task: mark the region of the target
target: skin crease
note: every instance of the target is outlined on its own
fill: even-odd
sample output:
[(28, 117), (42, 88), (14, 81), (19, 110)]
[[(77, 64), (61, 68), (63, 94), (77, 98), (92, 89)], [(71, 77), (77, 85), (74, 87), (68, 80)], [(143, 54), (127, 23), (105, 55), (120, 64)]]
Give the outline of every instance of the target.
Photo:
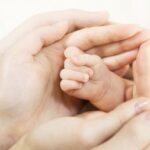
[[(123, 80), (123, 79), (112, 72), (107, 68), (100, 57), (96, 55), (89, 55), (85, 53), (79, 49), (74, 47), (70, 47), (64, 52), (66, 57), (65, 63), (65, 67), (60, 73), (61, 78), (62, 80), (60, 84), (62, 90), (68, 94), (69, 95), (82, 99), (88, 100), (100, 110), (107, 111), (113, 110), (115, 107), (126, 100), (125, 94), (126, 86), (126, 80)], [(102, 89), (107, 89), (106, 91)], [(83, 70), (84, 67), (84, 72)], [(118, 89), (117, 91), (115, 90)]]
[[(108, 44), (125, 40), (132, 37), (140, 31), (140, 29), (131, 25), (113, 25), (87, 28), (76, 32), (66, 37), (63, 36), (77, 28), (102, 25), (108, 21), (104, 17), (102, 22), (94, 21), (89, 26), (89, 17), (90, 16), (92, 21), (92, 15), (90, 15), (83, 12), (81, 19), (74, 17), (75, 21), (76, 19), (80, 22), (74, 21), (76, 25), (69, 22), (65, 22), (51, 25), (52, 26), (47, 25), (37, 26), (36, 29), (30, 27), (31, 23), (26, 27), (21, 27), (2, 41), (1, 51), (0, 68), (1, 72), (0, 77), (0, 91), (1, 89), (0, 99), (1, 103), (0, 108), (1, 119), (0, 124), (2, 131), (1, 138), (7, 137), (9, 142), (6, 141), (8, 147), (21, 136), (29, 130), (44, 123), (53, 118), (65, 116), (71, 116), (77, 114), (81, 107), (82, 103), (62, 92), (59, 85), (60, 82), (59, 73), (63, 66), (64, 56), (63, 54), (66, 46), (79, 44), (85, 51), (84, 44), (89, 51), (96, 46)], [(134, 46), (128, 46), (129, 50), (136, 48), (141, 41)], [(100, 37), (105, 37), (99, 41), (95, 40)], [(89, 35), (87, 41), (84, 41), (88, 33)], [(79, 37), (81, 43), (78, 43), (77, 37)], [(99, 20), (99, 14), (98, 18), (93, 20)], [(76, 12), (72, 14), (75, 16)], [(129, 62), (134, 58), (128, 60)], [(111, 52), (107, 55), (109, 56)], [(119, 50), (118, 54), (120, 54)]]
[[(110, 150), (108, 149), (119, 150), (121, 149), (126, 150), (127, 148), (130, 150), (142, 150), (149, 144), (150, 136), (149, 119), (146, 118), (150, 115), (150, 112), (146, 112), (150, 107), (149, 99), (142, 97), (137, 99), (132, 99), (132, 100), (122, 104), (112, 111), (108, 113), (98, 111), (88, 112), (72, 117), (63, 117), (56, 119), (50, 121), (33, 130), (18, 141), (10, 150), (44, 150), (74, 150), (78, 149), (79, 150)], [(124, 147), (121, 146), (124, 145)]]
[[(6, 127), (8, 126), (11, 131), (15, 131), (15, 133), (11, 133), (12, 137), (16, 138), (25, 133), (29, 129), (33, 128), (33, 127), (45, 122), (50, 119), (57, 117), (76, 114), (80, 108), (80, 101), (74, 101), (74, 98), (65, 95), (61, 92), (59, 85), (59, 72), (62, 67), (64, 56), (63, 58), (63, 54), (61, 42), (58, 42), (58, 44), (54, 44), (49, 47), (42, 50), (42, 53), (39, 53), (35, 58), (35, 65), (32, 64), (32, 66), (24, 64), (24, 61), (30, 64), (32, 59), (31, 60), (30, 56), (28, 62), (26, 58), (27, 57), (23, 58), (22, 54), (18, 53), (19, 52), (11, 53), (9, 50), (3, 58), (5, 63), (6, 68), (14, 68), (18, 71), (7, 70), (3, 72), (7, 72), (6, 76), (2, 76), (6, 74), (1, 74), (1, 78), (3, 82), (1, 85), (1, 89), (3, 95), (1, 95), (1, 99), (5, 99), (6, 105), (2, 108), (3, 115), (9, 107), (9, 109), (7, 117), (11, 115), (13, 119), (7, 126), (7, 122), (10, 122), (8, 117), (8, 120), (6, 120)], [(15, 100), (19, 98), (18, 97), (18, 93), (19, 93), (21, 101), (22, 106), (20, 110), (14, 108), (18, 107), (20, 102)], [(17, 89), (17, 94), (13, 93), (12, 89)], [(25, 83), (23, 89), (21, 89), (23, 80)], [(9, 100), (13, 101), (13, 106), (10, 105)], [(44, 98), (44, 103), (41, 103), (40, 100)], [(25, 91), (25, 87), (31, 87), (26, 89), (28, 91)], [(50, 81), (48, 87), (47, 84), (48, 80)], [(5, 93), (5, 89), (7, 89), (7, 93)], [(30, 98), (34, 97), (34, 101)], [(50, 70), (49, 69), (53, 72), (46, 72)], [(41, 80), (41, 75), (44, 80)], [(47, 86), (46, 91), (44, 86)], [(11, 97), (4, 97), (8, 95)], [(17, 86), (15, 80), (16, 79), (17, 81)], [(14, 80), (8, 80), (13, 78)], [(18, 78), (21, 80), (18, 82)], [(33, 82), (27, 82), (31, 80)], [(39, 102), (42, 104), (39, 106)], [(1, 118), (5, 118), (5, 114), (4, 116)], [(25, 77), (27, 76), (31, 79)], [(9, 90), (11, 92), (8, 94)], [(31, 93), (32, 94), (28, 94), (28, 92)], [(61, 100), (63, 96), (63, 101)], [(16, 119), (15, 115), (17, 117), (17, 121)], [(4, 88), (2, 85), (5, 85)], [(36, 63), (38, 66), (36, 67)], [(30, 91), (37, 91), (33, 92)], [(51, 74), (51, 76), (48, 75)], [(55, 60), (60, 60), (58, 61)], [(39, 67), (40, 64), (40, 69)], [(21, 77), (22, 74), (22, 79)]]
[[(150, 114), (144, 113), (137, 118), (136, 116), (134, 120), (134, 118), (122, 128), (122, 130), (113, 137), (115, 138), (110, 138), (110, 140), (105, 143), (94, 148), (94, 150), (110, 149), (110, 147), (115, 150), (118, 148), (119, 150), (122, 146), (121, 142), (120, 143), (120, 144), (116, 141), (123, 141), (127, 138), (128, 139), (130, 136), (130, 140), (127, 140), (127, 141), (126, 145), (132, 150), (137, 150), (137, 148), (144, 149), (142, 148), (147, 147), (149, 141), (149, 137), (144, 133), (146, 132), (139, 132), (139, 130), (144, 129), (144, 131), (149, 129), (149, 123), (145, 122), (146, 121), (143, 122), (143, 118), (148, 117), (146, 116)], [(45, 146), (48, 146), (50, 147), (47, 148), (51, 148), (50, 146), (54, 146), (57, 149), (56, 145), (57, 146), (61, 143), (54, 145), (48, 145), (45, 143), (44, 142), (46, 142), (46, 139), (49, 139), (48, 134), (48, 129), (52, 129), (48, 127), (50, 127), (51, 124), (53, 127), (53, 122), (52, 124), (50, 123), (43, 127), (43, 130), (41, 126), (41, 128), (42, 130), (37, 129), (35, 133), (30, 135), (27, 139), (29, 139), (26, 141), (23, 137), (23, 141), (20, 142), (19, 145), (14, 146), (12, 149), (12, 150), (16, 150), (25, 148), (30, 150), (31, 149), (33, 150), (34, 148), (37, 150), (37, 146), (40, 150), (39, 143), (40, 143), (43, 144), (44, 148), (43, 146), (42, 149), (46, 149)], [(71, 123), (69, 123), (71, 120), (74, 122), (81, 120), (70, 118), (71, 119), (63, 118), (59, 120), (57, 124), (57, 120), (55, 125), (55, 122), (54, 124), (54, 130), (52, 131), (56, 131), (55, 129), (61, 127), (60, 125), (62, 120), (62, 124), (67, 123), (67, 125)], [(98, 116), (102, 116), (106, 114), (99, 114), (98, 112), (98, 115), (94, 114), (95, 117), (91, 117), (92, 115), (87, 116), (88, 119), (89, 117), (90, 122), (95, 122), (92, 120), (90, 120), (92, 118), (98, 118)], [(121, 115), (121, 119), (123, 114), (130, 114), (128, 109), (124, 108), (126, 107), (121, 107), (121, 110), (123, 110), (123, 108), (128, 112), (121, 114), (121, 112), (118, 112), (119, 115)], [(87, 150), (87, 146), (86, 144), (89, 143), (89, 139), (86, 139), (85, 144), (86, 148)], [(148, 109), (147, 106), (148, 102), (147, 105), (144, 101), (144, 103), (142, 103), (142, 106), (146, 106), (146, 109)], [(134, 138), (138, 136), (141, 139), (135, 138), (139, 140), (135, 142)], [(43, 136), (41, 137), (47, 136), (44, 138), (39, 138), (43, 132)], [(138, 147), (134, 144), (133, 146), (133, 143), (138, 143)], [(65, 147), (60, 147), (63, 148), (66, 150), (66, 149), (63, 142), (63, 146)], [(58, 139), (56, 138), (57, 139), (54, 143), (56, 142), (57, 144), (59, 137)], [(141, 101), (143, 102), (143, 99), (145, 98), (141, 98)], [(140, 98), (139, 100), (135, 100), (136, 102), (140, 101)], [(113, 121), (111, 119), (111, 123), (108, 124), (112, 124)], [(141, 123), (142, 122), (138, 127), (137, 124)], [(38, 142), (39, 139), (41, 141), (39, 142)], [(126, 118), (125, 116), (122, 118)], [(57, 126), (59, 123), (59, 125), (57, 128)], [(50, 135), (52, 134), (50, 131)], [(64, 138), (64, 134), (62, 134), (63, 136)], [(77, 145), (79, 144), (76, 144), (73, 146)], [(145, 88), (142, 89), (145, 90)], [(129, 102), (134, 102), (132, 101), (131, 101)], [(138, 106), (136, 105), (135, 105), (133, 106)], [(87, 121), (86, 124), (88, 124)], [(105, 130), (103, 129), (102, 129), (100, 130)], [(96, 133), (98, 132), (96, 131), (95, 131)], [(71, 138), (70, 138), (68, 139), (73, 139)], [(83, 149), (83, 148), (84, 147), (80, 148)], [(85, 118), (85, 115), (83, 115), (84, 116)], [(47, 126), (48, 128), (45, 127)], [(64, 132), (64, 127), (63, 130)], [(128, 134), (125, 133), (130, 133)], [(41, 142), (42, 141), (43, 139), (43, 142)], [(25, 141), (25, 146), (24, 144)], [(130, 147), (129, 145), (130, 143)]]
[[(121, 42), (121, 46), (119, 47), (119, 45), (115, 43), (114, 41), (111, 41), (113, 43), (109, 44), (107, 46), (106, 45), (102, 47), (100, 47), (98, 49), (102, 49), (102, 52), (106, 47), (110, 49), (111, 46), (112, 46), (112, 50), (115, 47), (116, 48), (116, 44), (118, 48), (118, 52), (120, 50), (120, 47), (122, 47), (122, 45), (124, 45), (123, 47), (125, 47), (125, 44), (127, 48), (131, 49), (130, 48), (133, 48), (135, 45), (138, 45), (141, 42), (141, 40), (138, 39), (137, 37), (139, 36), (136, 37), (135, 39), (133, 39), (131, 38), (130, 41), (129, 40), (126, 40), (127, 41)], [(56, 51), (54, 51), (53, 52), (51, 51), (50, 55), (51, 54), (50, 56), (51, 56), (51, 60), (54, 60), (52, 61), (53, 62), (53, 65), (56, 65), (57, 64), (59, 67), (58, 67), (58, 70), (53, 75), (52, 77), (53, 77), (53, 79), (56, 79), (54, 78), (54, 75), (56, 75), (57, 74), (57, 72), (60, 72), (58, 70), (62, 67), (62, 64), (61, 63), (60, 64), (55, 62), (57, 62), (56, 60), (58, 60), (54, 58), (54, 53), (56, 55), (56, 53), (55, 52), (57, 52), (57, 50)], [(138, 122), (144, 122), (140, 120), (138, 121), (137, 120), (135, 121), (133, 120), (133, 123), (132, 123), (128, 125), (129, 128), (131, 126), (131, 124), (134, 124), (134, 125), (137, 124)], [(121, 132), (122, 134), (119, 135), (125, 135), (125, 133), (129, 133), (127, 132), (128, 130), (127, 130), (128, 128), (125, 129), (123, 128), (124, 129), (123, 132)], [(108, 149), (110, 149), (112, 145), (111, 145), (111, 143), (108, 142), (108, 144), (105, 145), (104, 148), (105, 148), (106, 145)], [(58, 55), (58, 58), (61, 58), (62, 57), (62, 52), (59, 52), (57, 54)], [(60, 45), (58, 44), (58, 45), (57, 44), (54, 44), (52, 48), (55, 48), (60, 46), (60, 47), (62, 47), (60, 46), (61, 44)], [(88, 44), (85, 44), (87, 46), (88, 45), (89, 47), (92, 47), (92, 46), (97, 46), (97, 42), (96, 43), (94, 43), (95, 45), (93, 45), (93, 43), (91, 44), (92, 46), (89, 46)], [(76, 41), (75, 44), (71, 43), (71, 45), (75, 45), (78, 44), (76, 42), (78, 42)], [(97, 47), (93, 49), (91, 49), (91, 51), (95, 51), (95, 49), (97, 49)], [(81, 44), (81, 47), (83, 47), (84, 44), (83, 44), (84, 42), (79, 44)], [(140, 125), (143, 129), (146, 129), (144, 128), (145, 126), (142, 125), (142, 126)], [(125, 51), (128, 50), (125, 48), (122, 49), (125, 50)], [(119, 140), (120, 138), (114, 138)], [(100, 148), (98, 147), (99, 149), (102, 149), (102, 147), (100, 147)], [(56, 106), (56, 103), (54, 101), (55, 105), (54, 106)], [(64, 109), (61, 110), (63, 113)], [(133, 130), (133, 127), (135, 128), (136, 126), (134, 126), (132, 127)], [(137, 129), (136, 132), (134, 131), (135, 134), (137, 132)], [(72, 37), (70, 38), (71, 40), (70, 41), (72, 40)], [(68, 44), (69, 42), (68, 42), (67, 45), (71, 46)], [(107, 54), (110, 55), (110, 52)], [(9, 117), (7, 117), (9, 121)], [(117, 140), (113, 140), (113, 141), (117, 141)], [(142, 145), (142, 147), (144, 147), (146, 144), (144, 146)], [(133, 150), (133, 147), (131, 147), (132, 149)], [(145, 40), (142, 40), (142, 42)], [(133, 47), (133, 44), (135, 44)], [(9, 66), (9, 63), (8, 63), (8, 66)], [(42, 66), (42, 69), (43, 69), (43, 66)], [(55, 67), (52, 67), (54, 69)], [(11, 76), (11, 79), (12, 79), (12, 76)], [(63, 102), (62, 104), (64, 103), (64, 101)], [(76, 36), (74, 38), (76, 38)], [(42, 55), (40, 57), (42, 57)], [(62, 58), (62, 60), (64, 59)], [(19, 60), (19, 62), (21, 61)], [(122, 136), (123, 138), (124, 136)], [(82, 30), (81, 33), (82, 33)], [(101, 42), (100, 42), (101, 45)], [(120, 42), (119, 42), (120, 45)], [(22, 56), (22, 55), (19, 55)], [(22, 59), (21, 59), (22, 62)], [(16, 67), (16, 64), (15, 64)], [(57, 84), (56, 87), (57, 87)], [(57, 96), (56, 96), (57, 99)], [(134, 136), (137, 137), (135, 136), (136, 134)], [(122, 143), (121, 146), (122, 146)], [(118, 146), (118, 145), (115, 145)], [(140, 148), (143, 149), (143, 148)], [(122, 44), (122, 43), (124, 43)], [(137, 44), (137, 43), (139, 43)], [(129, 45), (127, 46), (127, 45)], [(85, 49), (83, 48), (85, 50)], [(107, 55), (105, 54), (105, 55)], [(8, 60), (10, 60), (8, 59)], [(42, 62), (44, 62), (42, 61)], [(11, 63), (12, 64), (12, 62)], [(19, 74), (19, 75), (21, 75)], [(56, 89), (58, 89), (56, 88)], [(146, 90), (144, 89), (144, 90)], [(60, 91), (58, 90), (58, 91)], [(18, 92), (17, 93), (18, 94)], [(70, 110), (69, 111), (70, 112)], [(51, 111), (51, 112), (53, 112)], [(8, 113), (8, 114), (10, 114)], [(8, 116), (10, 116), (8, 115)], [(144, 123), (145, 124), (145, 122)], [(141, 134), (143, 134), (141, 133)], [(65, 135), (63, 134), (63, 135)], [(127, 137), (129, 137), (127, 136)], [(141, 137), (139, 136), (139, 137)], [(112, 141), (110, 140), (110, 141)], [(146, 142), (146, 143), (148, 143)], [(120, 147), (120, 148), (122, 148)], [(140, 34), (141, 34), (141, 33)], [(83, 34), (82, 34), (83, 35)], [(86, 34), (85, 35), (86, 35)], [(137, 38), (137, 39), (136, 39)], [(135, 40), (136, 39), (136, 40)], [(138, 39), (138, 40), (137, 39)], [(137, 41), (136, 41), (137, 40)], [(136, 41), (136, 42), (135, 41)], [(139, 41), (140, 41), (140, 42)], [(105, 43), (106, 44), (106, 43)], [(127, 44), (128, 43), (128, 44)], [(136, 44), (135, 43), (136, 43)], [(83, 44), (83, 45), (82, 44)], [(59, 45), (59, 46), (58, 45)], [(86, 47), (87, 48), (87, 47)], [(59, 50), (58, 50), (59, 51)], [(89, 51), (90, 51), (90, 50)], [(48, 51), (49, 52), (49, 51)], [(9, 54), (9, 53), (8, 53)], [(52, 54), (53, 54), (53, 55)], [(14, 55), (13, 55), (14, 56)], [(53, 56), (53, 57), (52, 57)], [(60, 56), (60, 57), (59, 57)], [(11, 57), (12, 58), (12, 57)], [(57, 57), (56, 58), (57, 58)], [(7, 63), (6, 63), (7, 64)], [(2, 66), (3, 66), (3, 65)], [(6, 65), (7, 66), (7, 65)], [(17, 74), (17, 73), (16, 73)], [(56, 73), (56, 74), (55, 74)], [(58, 96), (59, 97), (59, 96)], [(61, 97), (61, 96), (60, 97)], [(63, 99), (64, 100), (64, 99)], [(6, 118), (5, 118), (6, 119)], [(44, 120), (44, 119), (43, 119)], [(118, 136), (117, 137), (118, 137)], [(120, 137), (120, 136), (119, 136)], [(128, 145), (128, 144), (127, 144)], [(116, 148), (116, 147), (115, 147)]]

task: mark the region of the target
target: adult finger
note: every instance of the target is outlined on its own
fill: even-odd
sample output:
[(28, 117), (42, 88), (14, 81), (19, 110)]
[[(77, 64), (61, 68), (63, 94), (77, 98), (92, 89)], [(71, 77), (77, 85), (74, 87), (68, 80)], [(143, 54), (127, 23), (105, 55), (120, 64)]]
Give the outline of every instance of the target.
[(138, 114), (149, 108), (150, 108), (150, 103), (149, 99), (143, 98), (138, 98), (140, 99), (135, 99), (131, 101), (129, 101), (117, 107), (116, 109), (109, 113), (105, 115), (105, 113), (103, 116), (101, 115), (92, 121), (90, 119), (89, 123), (86, 123), (81, 130), (83, 134), (82, 136), (83, 140), (90, 144), (92, 146), (97, 145), (103, 142), (107, 139), (113, 135), (122, 127), (131, 119), (135, 117)]
[(120, 150), (141, 150), (146, 148), (150, 141), (150, 118), (150, 112), (148, 111), (140, 114), (132, 119), (127, 123), (125, 125), (120, 131), (109, 140), (107, 142), (96, 148), (93, 150), (105, 150), (109, 149), (116, 150), (116, 149)]
[(109, 57), (103, 58), (103, 62), (107, 65), (109, 69), (113, 71), (121, 68), (127, 65), (132, 63), (136, 58), (138, 52), (137, 48), (136, 50), (134, 50), (127, 52), (117, 55)]
[(35, 55), (40, 51), (43, 46), (47, 46), (61, 39), (67, 33), (68, 29), (68, 23), (64, 22), (62, 23), (58, 23), (52, 26), (50, 26), (42, 27), (34, 31), (25, 37), (24, 37), (11, 48), (11, 52), (15, 54), (25, 53), (31, 55)]
[(93, 27), (81, 30), (74, 33), (67, 39), (66, 43), (67, 47), (70, 46), (76, 46), (81, 49), (83, 50), (87, 50), (93, 47), (114, 42), (119, 42), (119, 41), (127, 39), (131, 37), (137, 33), (141, 30), (140, 28), (134, 25), (128, 25), (114, 24), (112, 25), (105, 26), (99, 27)]
[(74, 57), (79, 55), (84, 54), (84, 52), (76, 47), (69, 47), (65, 50), (64, 54), (66, 58), (69, 58)]
[(39, 14), (34, 16), (30, 18), (18, 27), (11, 33), (2, 40), (1, 43), (0, 48), (4, 50), (11, 46), (12, 44), (21, 38), (25, 35), (40, 27), (45, 26), (52, 25), (58, 23), (58, 22), (67, 21), (69, 25), (69, 29), (68, 32), (71, 32), (77, 29), (93, 26), (97, 26), (107, 24), (109, 16), (110, 15), (106, 12), (101, 11), (97, 12), (91, 12), (79, 10), (64, 10), (66, 11), (51, 12)]
[(111, 43), (103, 45), (96, 47), (93, 48), (88, 51), (88, 52), (93, 54), (93, 53), (98, 55), (102, 57), (102, 58), (105, 57), (113, 56), (118, 54), (123, 53), (127, 51), (131, 51), (130, 50), (139, 48), (139, 46), (145, 42), (150, 39), (150, 31), (148, 30), (142, 30), (130, 38), (127, 39), (122, 41)]

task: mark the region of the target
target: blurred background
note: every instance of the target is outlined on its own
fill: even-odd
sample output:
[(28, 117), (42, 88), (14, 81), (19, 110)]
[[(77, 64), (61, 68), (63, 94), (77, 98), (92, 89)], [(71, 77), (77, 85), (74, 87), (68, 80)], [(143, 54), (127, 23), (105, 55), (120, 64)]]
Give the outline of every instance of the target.
[(129, 23), (140, 24), (146, 27), (150, 27), (150, 0), (0, 0), (0, 39), (4, 36), (19, 24), (27, 18), (37, 13), (49, 11), (60, 10), (75, 8), (78, 9), (82, 9), (91, 11), (102, 10), (106, 10), (110, 12), (111, 16), (111, 20), (120, 22), (125, 23)]

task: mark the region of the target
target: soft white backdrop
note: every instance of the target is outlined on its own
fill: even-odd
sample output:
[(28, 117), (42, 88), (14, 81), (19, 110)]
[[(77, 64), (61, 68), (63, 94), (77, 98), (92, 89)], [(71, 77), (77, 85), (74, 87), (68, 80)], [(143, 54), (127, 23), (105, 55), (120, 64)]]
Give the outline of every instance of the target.
[(92, 11), (101, 10), (107, 10), (110, 12), (111, 16), (111, 20), (119, 21), (125, 23), (131, 23), (142, 24), (143, 26), (150, 27), (150, 0), (0, 0), (0, 38), (1, 38), (15, 27), (24, 20), (30, 16), (37, 13), (41, 12), (57, 10), (68, 9), (74, 8), (88, 10)]

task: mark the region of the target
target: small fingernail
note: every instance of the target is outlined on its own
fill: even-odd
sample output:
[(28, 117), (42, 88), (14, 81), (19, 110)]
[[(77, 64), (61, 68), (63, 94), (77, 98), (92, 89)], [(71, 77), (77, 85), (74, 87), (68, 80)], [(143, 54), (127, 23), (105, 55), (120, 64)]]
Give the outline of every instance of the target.
[(136, 113), (142, 113), (140, 112), (144, 111), (144, 109), (145, 109), (150, 105), (150, 101), (146, 100), (148, 101), (139, 102), (135, 104)]

